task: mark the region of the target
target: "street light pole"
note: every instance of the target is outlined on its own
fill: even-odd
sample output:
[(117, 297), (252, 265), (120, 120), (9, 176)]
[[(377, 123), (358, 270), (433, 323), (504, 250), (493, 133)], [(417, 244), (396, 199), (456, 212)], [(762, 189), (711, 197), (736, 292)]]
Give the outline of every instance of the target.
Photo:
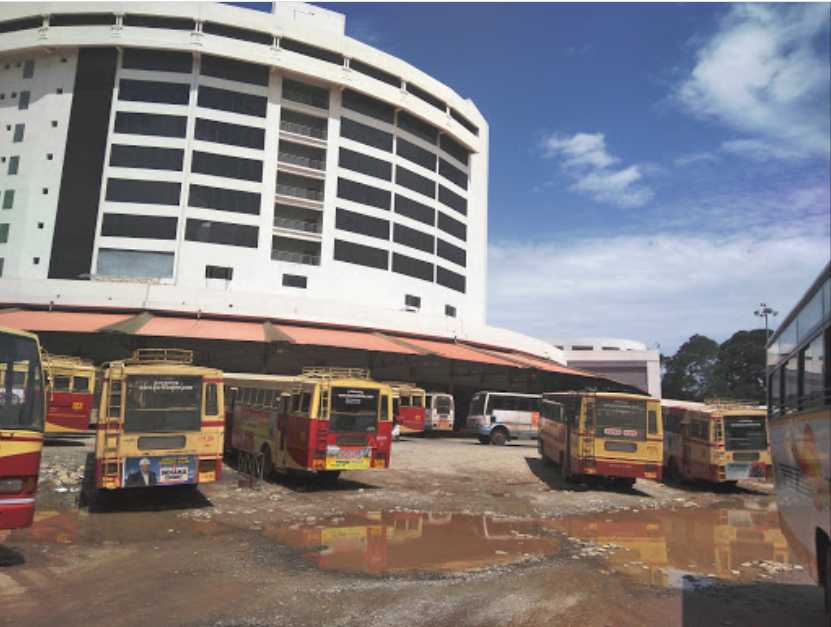
[(753, 313), (758, 317), (764, 318), (765, 322), (765, 329), (766, 333), (765, 340), (767, 341), (769, 334), (769, 317), (776, 317), (779, 313), (766, 304), (767, 303), (761, 302), (759, 308)]

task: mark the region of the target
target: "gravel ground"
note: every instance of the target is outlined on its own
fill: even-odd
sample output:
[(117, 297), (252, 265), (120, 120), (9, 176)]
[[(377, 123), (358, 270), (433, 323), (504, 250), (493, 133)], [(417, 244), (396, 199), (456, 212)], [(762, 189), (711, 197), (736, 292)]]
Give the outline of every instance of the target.
[(705, 486), (676, 487), (640, 480), (633, 490), (563, 485), (555, 469), (542, 465), (534, 443), (520, 442), (503, 447), (483, 446), (467, 438), (410, 438), (394, 444), (392, 470), (346, 473), (335, 487), (298, 479), (263, 482), (255, 489), (239, 487), (240, 476), (227, 466), (222, 480), (193, 492), (168, 489), (107, 495), (80, 509), (84, 468), (93, 445), (90, 440), (45, 447), (36, 525), (0, 537), (0, 625), (246, 625), (752, 625), (825, 625), (821, 593), (791, 559), (778, 529), (770, 484), (750, 483), (719, 492)]

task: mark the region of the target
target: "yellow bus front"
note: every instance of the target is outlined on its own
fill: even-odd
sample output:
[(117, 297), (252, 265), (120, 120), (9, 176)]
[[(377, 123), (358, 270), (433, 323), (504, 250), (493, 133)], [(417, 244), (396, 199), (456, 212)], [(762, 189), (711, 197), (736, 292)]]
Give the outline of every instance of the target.
[(218, 370), (180, 366), (159, 365), (110, 368), (105, 377), (101, 398), (96, 444), (96, 474), (97, 486), (104, 489), (188, 485), (210, 482), (220, 478), (221, 471), (224, 427), (222, 373)]

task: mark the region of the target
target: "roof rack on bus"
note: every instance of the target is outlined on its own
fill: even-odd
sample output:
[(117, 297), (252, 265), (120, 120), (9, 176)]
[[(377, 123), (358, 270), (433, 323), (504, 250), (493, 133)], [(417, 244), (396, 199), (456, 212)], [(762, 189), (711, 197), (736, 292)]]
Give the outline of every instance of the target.
[(132, 356), (123, 362), (129, 364), (144, 363), (168, 363), (193, 364), (193, 351), (188, 349), (168, 348), (144, 348), (135, 350)]
[(705, 399), (704, 404), (707, 408), (724, 410), (739, 409), (754, 409), (765, 406), (757, 401), (734, 399), (717, 399)]
[(301, 376), (319, 378), (343, 378), (366, 379), (370, 379), (370, 373), (368, 369), (360, 368), (336, 367), (303, 367)]
[(93, 366), (92, 362), (81, 357), (66, 355), (52, 354), (42, 349), (41, 354), (41, 358), (44, 363), (48, 362), (51, 364), (56, 364), (78, 366), (78, 365), (85, 366)]

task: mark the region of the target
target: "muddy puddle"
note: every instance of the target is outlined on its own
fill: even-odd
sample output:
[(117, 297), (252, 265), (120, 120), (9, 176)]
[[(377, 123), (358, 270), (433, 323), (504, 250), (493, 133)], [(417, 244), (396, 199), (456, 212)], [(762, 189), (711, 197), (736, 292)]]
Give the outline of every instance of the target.
[(766, 577), (767, 568), (787, 570), (792, 559), (775, 510), (748, 508), (741, 503), (717, 507), (670, 510), (640, 510), (559, 518), (525, 519), (480, 515), (390, 511), (367, 512), (281, 527), (266, 527), (263, 534), (274, 541), (301, 551), (302, 557), (323, 570), (378, 574), (465, 572), (555, 556), (592, 562), (600, 574), (622, 574), (638, 583), (679, 588), (697, 582), (705, 586), (708, 579), (739, 580)]

